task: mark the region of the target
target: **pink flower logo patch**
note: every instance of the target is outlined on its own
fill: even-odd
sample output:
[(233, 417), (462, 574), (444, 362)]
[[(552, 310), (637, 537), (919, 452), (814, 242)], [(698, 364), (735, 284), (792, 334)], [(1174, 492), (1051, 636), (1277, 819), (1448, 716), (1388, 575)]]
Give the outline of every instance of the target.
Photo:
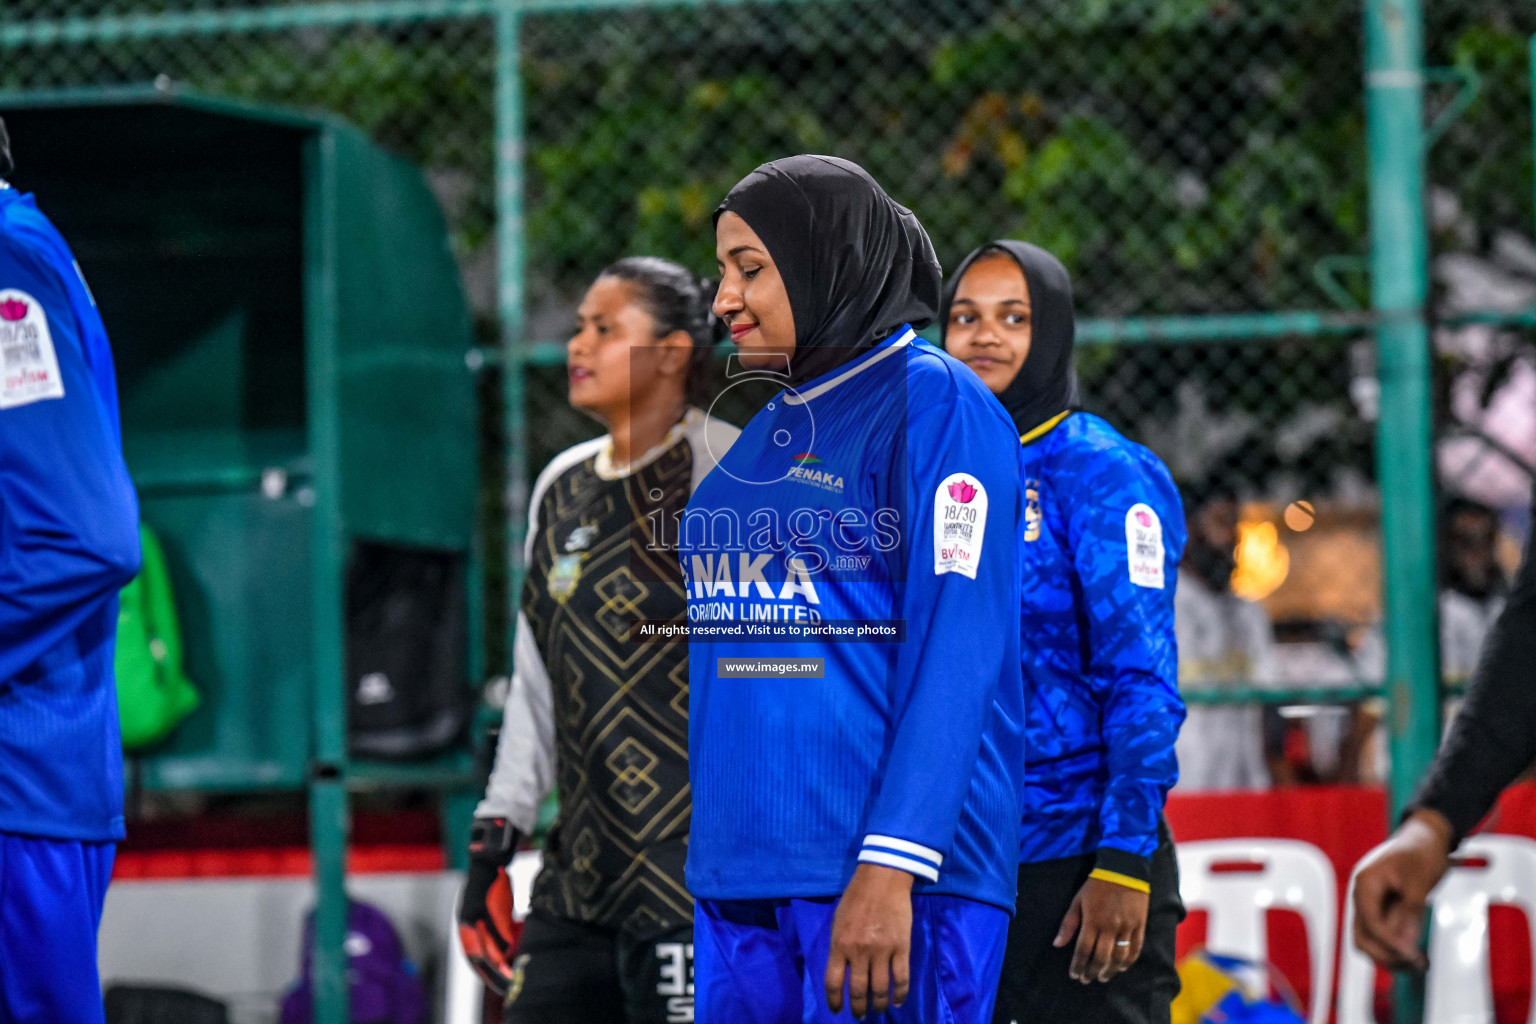
[(951, 498), (963, 504), (971, 502), (978, 490), (968, 481), (962, 479), (948, 485), (948, 492)]
[(1142, 510), (1137, 510), (1135, 516), (1139, 524), (1143, 527), (1150, 527), (1152, 524), (1152, 518), (1149, 512)]
[(0, 303), (0, 319), (13, 322), (23, 320), (26, 316), (29, 308), (27, 303), (12, 299), (8, 299)]

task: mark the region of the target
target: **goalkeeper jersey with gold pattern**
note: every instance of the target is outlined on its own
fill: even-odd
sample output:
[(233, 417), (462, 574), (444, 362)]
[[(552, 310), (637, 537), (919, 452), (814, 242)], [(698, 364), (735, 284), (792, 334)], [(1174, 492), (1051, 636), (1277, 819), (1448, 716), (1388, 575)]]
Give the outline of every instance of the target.
[(638, 644), (628, 638), (636, 620), (683, 620), (687, 604), (675, 552), (654, 542), (655, 525), (681, 514), (694, 488), (736, 438), (737, 429), (691, 408), (663, 441), (627, 468), (614, 469), (607, 436), (575, 446), (555, 458), (537, 479), (530, 502), (525, 581), (515, 639), (514, 669), (494, 771), (476, 817), (505, 817), (525, 835), (536, 825), (539, 803), (556, 786), (561, 809), (545, 843), (544, 862), (533, 891), (533, 907), (554, 916), (646, 936), (692, 922), (692, 901), (683, 878), (691, 811), (687, 757), (689, 678), (685, 637)]

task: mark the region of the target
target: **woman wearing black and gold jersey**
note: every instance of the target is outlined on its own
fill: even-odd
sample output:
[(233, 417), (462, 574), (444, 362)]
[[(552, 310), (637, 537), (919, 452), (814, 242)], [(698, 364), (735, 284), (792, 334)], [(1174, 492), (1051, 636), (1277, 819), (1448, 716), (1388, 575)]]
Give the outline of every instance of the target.
[[(465, 951), (487, 982), (507, 996), (505, 1024), (681, 1024), (692, 1021), (692, 900), (682, 880), (690, 818), (687, 638), (637, 644), (628, 638), (633, 621), (684, 620), (687, 603), (676, 553), (652, 536), (653, 525), (681, 515), (694, 488), (736, 438), (737, 428), (711, 419), (689, 402), (689, 392), (720, 333), (709, 309), (715, 289), (673, 262), (640, 256), (614, 263), (593, 282), (579, 308), (576, 335), (568, 342), (569, 403), (605, 423), (609, 433), (559, 454), (537, 477), (530, 501), (527, 566), (515, 639), (514, 668), (493, 774), (475, 817), (469, 874), (458, 912)], [(557, 786), (561, 813), (548, 838), (528, 917), (514, 955), (506, 938), (511, 901), (505, 872), (519, 837), (532, 831), (542, 798)]]

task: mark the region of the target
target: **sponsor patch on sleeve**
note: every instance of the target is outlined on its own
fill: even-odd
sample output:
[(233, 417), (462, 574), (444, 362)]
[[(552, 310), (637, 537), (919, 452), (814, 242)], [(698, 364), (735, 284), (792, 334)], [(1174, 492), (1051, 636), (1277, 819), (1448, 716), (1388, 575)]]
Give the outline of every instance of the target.
[(62, 398), (64, 391), (59, 365), (44, 311), (40, 303), (29, 294), (16, 289), (0, 289), (0, 410), (29, 404), (40, 400)]
[(1165, 562), (1161, 523), (1156, 513), (1146, 503), (1136, 503), (1127, 513), (1125, 523), (1130, 581), (1135, 585), (1153, 589), (1165, 589)]
[(979, 479), (969, 474), (957, 473), (948, 476), (939, 484), (935, 496), (934, 523), (934, 574), (954, 572), (975, 579), (982, 549), (987, 508), (987, 494)]

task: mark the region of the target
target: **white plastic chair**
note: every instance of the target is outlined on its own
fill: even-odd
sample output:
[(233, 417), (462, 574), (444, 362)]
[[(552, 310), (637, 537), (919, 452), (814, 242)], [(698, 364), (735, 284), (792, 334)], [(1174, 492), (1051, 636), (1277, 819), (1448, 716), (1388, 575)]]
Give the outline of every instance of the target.
[[(1488, 936), (1490, 904), (1510, 905), (1524, 911), (1536, 949), (1536, 842), (1522, 837), (1484, 835), (1467, 840), (1458, 851), (1457, 861), (1485, 862), (1477, 865), (1457, 864), (1428, 897), (1432, 913), (1429, 940), (1430, 971), (1426, 982), (1425, 1024), (1483, 1024), (1494, 1019)], [(1344, 938), (1337, 1020), (1339, 1024), (1375, 1024), (1373, 1013), (1374, 968), (1370, 959), (1353, 945), (1354, 907), (1354, 881), (1352, 877), (1346, 905)], [(1527, 1020), (1536, 1024), (1535, 1004)]]
[[(459, 939), (455, 906), (449, 929), (450, 936), (445, 991), (444, 1024), (482, 1024), (483, 983), (468, 962)], [(526, 919), (529, 911), (532, 885), (541, 865), (541, 853), (535, 850), (517, 852), (508, 870), (514, 904), (514, 920), (521, 922)]]
[(542, 855), (540, 850), (525, 850), (516, 854), (509, 869), (509, 875), (514, 902), (514, 919), (519, 922), (525, 920), (529, 913), (532, 887), (542, 864)]
[(1374, 1015), (1374, 997), (1375, 969), (1372, 961), (1353, 944), (1355, 875), (1352, 873), (1345, 901), (1344, 922), (1341, 941), (1343, 947), (1340, 959), (1340, 975), (1336, 1011), (1336, 1024), (1378, 1024)]
[[(1330, 1009), (1337, 933), (1337, 882), (1331, 863), (1319, 848), (1305, 842), (1279, 839), (1235, 839), (1181, 843), (1177, 845), (1181, 895), (1187, 908), (1207, 911), (1209, 919), (1205, 946), (1213, 953), (1230, 955), (1261, 963), (1269, 961), (1265, 915), (1267, 910), (1292, 910), (1300, 915), (1306, 928), (1311, 974), (1309, 1024), (1327, 1024)], [(1246, 980), (1256, 989), (1268, 983), (1262, 972), (1255, 972)], [(1251, 866), (1248, 870), (1214, 871), (1223, 864)]]
[(482, 1024), (483, 1014), (484, 985), (467, 960), (458, 935), (456, 906), (450, 920), (443, 1017), (444, 1024)]

